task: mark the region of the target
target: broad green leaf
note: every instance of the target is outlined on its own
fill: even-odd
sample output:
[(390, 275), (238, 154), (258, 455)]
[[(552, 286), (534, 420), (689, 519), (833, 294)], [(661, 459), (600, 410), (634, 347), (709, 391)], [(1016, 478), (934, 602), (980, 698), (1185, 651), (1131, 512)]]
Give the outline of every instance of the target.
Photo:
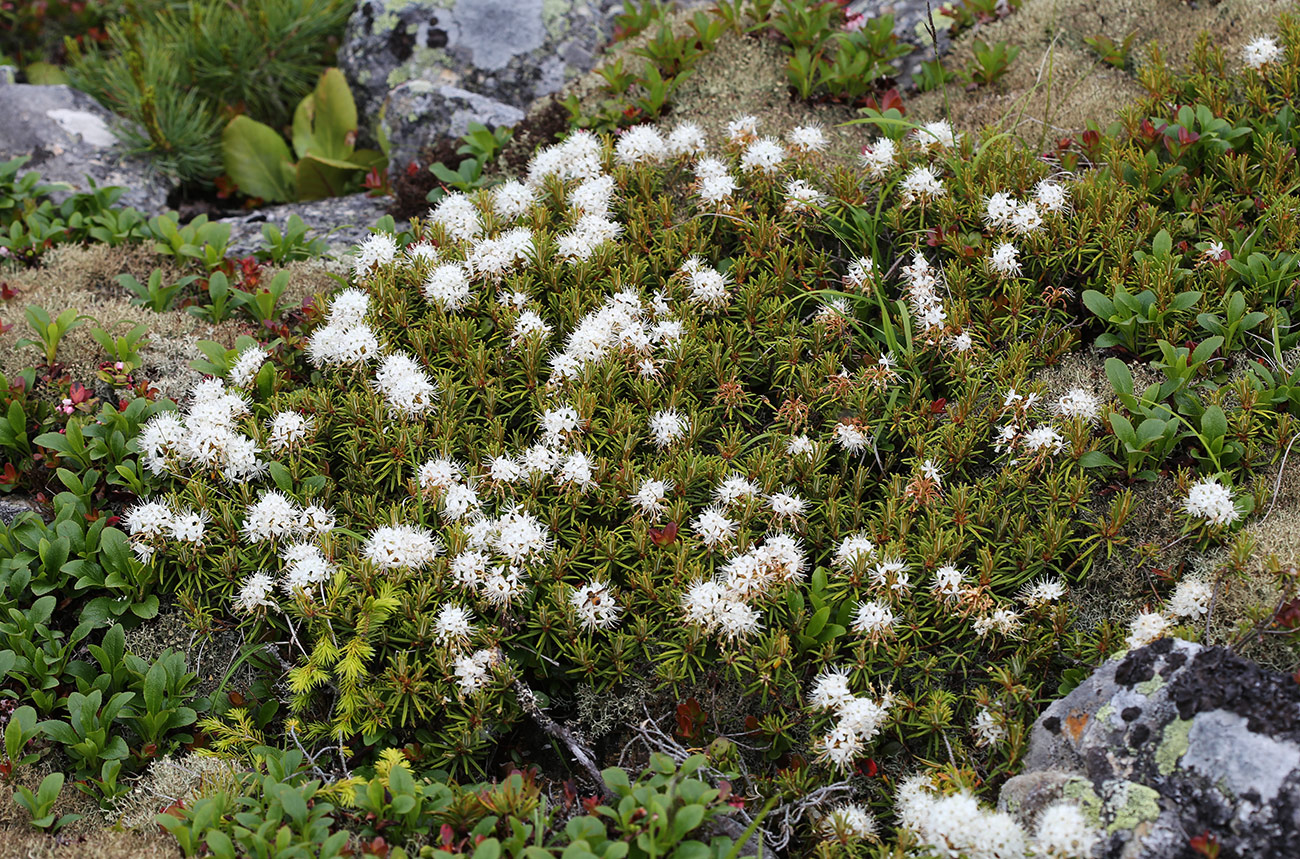
[(249, 195), (276, 202), (286, 202), (294, 199), (293, 168), (290, 151), (285, 142), (275, 130), (245, 116), (237, 116), (227, 126), (221, 139), (225, 169), (240, 190)]

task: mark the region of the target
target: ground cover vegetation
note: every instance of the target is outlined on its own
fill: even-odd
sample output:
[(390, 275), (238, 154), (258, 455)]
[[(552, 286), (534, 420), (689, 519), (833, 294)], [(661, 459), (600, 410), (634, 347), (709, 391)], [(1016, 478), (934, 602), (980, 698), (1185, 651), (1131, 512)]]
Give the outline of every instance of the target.
[[(77, 814), (122, 822), (161, 772), (183, 772), (186, 788), (141, 800), (184, 855), (736, 856), (754, 838), (781, 855), (1084, 856), (1115, 810), (1057, 804), (1026, 829), (989, 805), (1024, 753), (1032, 718), (1107, 656), (1166, 635), (1205, 638), (1216, 606), (1245, 574), (1275, 579), (1277, 603), (1233, 620), (1230, 638), (1292, 638), (1295, 568), (1252, 555), (1243, 526), (1272, 509), (1300, 407), (1293, 310), (1297, 277), (1294, 94), (1300, 78), (1300, 24), (1284, 15), (1272, 34), (1226, 51), (1204, 37), (1183, 69), (1152, 55), (1138, 69), (1150, 97), (1045, 153), (1004, 132), (960, 133), (944, 122), (917, 124), (883, 101), (861, 114), (878, 134), (853, 165), (831, 156), (824, 129), (736, 117), (720, 139), (687, 125), (584, 126), (536, 154), (518, 176), (442, 193), (426, 218), (376, 224), (340, 290), (288, 313), (253, 261), (228, 260), (220, 226), (131, 216), (104, 189), (59, 204), (15, 163), (0, 176), (9, 265), (36, 265), (53, 243), (146, 242), (185, 274), (122, 283), (146, 305), (250, 322), (235, 348), (203, 343), (202, 381), (177, 404), (154, 396), (130, 374), (141, 331), (102, 332), (111, 402), (60, 371), (58, 343), (82, 318), (61, 308), (25, 310), (43, 364), (5, 383), (3, 490), (42, 493), (49, 516), (22, 514), (0, 533), (5, 780), (24, 819), (46, 832), (77, 832)], [(1149, 576), (1138, 612), (1085, 612), (1080, 600), (1099, 568), (1121, 556), (1153, 568), (1169, 545), (1136, 544), (1131, 521), (1160, 517), (1185, 547), (1229, 550), (1209, 573), (1184, 567)], [(189, 649), (133, 652), (127, 643), (166, 612), (184, 616), (194, 633)], [(300, 229), (266, 233), (268, 260), (313, 253)], [(198, 676), (203, 645), (236, 636), (217, 678)], [(736, 21), (825, 12), (784, 3), (780, 13), (732, 11)], [(1092, 366), (1065, 385), (1050, 371), (1074, 360)], [(479, 135), (470, 157), (500, 148)]]

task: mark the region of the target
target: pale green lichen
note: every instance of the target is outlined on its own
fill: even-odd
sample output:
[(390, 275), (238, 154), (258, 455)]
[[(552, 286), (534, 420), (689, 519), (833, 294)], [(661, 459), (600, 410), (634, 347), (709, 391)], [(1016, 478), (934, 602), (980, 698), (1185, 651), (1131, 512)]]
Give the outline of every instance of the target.
[(1104, 724), (1109, 721), (1110, 717), (1114, 712), (1114, 706), (1108, 702), (1107, 704), (1098, 709), (1095, 716), (1096, 720)]
[(1089, 826), (1095, 829), (1100, 828), (1102, 824), (1101, 815), (1104, 805), (1102, 800), (1087, 781), (1079, 778), (1073, 778), (1064, 786), (1063, 795), (1077, 804)]
[(566, 34), (566, 15), (572, 7), (572, 0), (543, 0), (541, 13), (543, 24), (550, 38), (558, 40)]
[(371, 30), (372, 34), (377, 35), (384, 35), (391, 31), (397, 26), (400, 21), (399, 17), (391, 11), (387, 11), (375, 17), (372, 23)]
[(1162, 775), (1169, 775), (1177, 769), (1178, 762), (1187, 751), (1189, 747), (1189, 736), (1192, 720), (1176, 719), (1164, 727), (1161, 742), (1156, 751), (1155, 758), (1158, 772)]
[(1149, 680), (1139, 684), (1134, 687), (1136, 691), (1145, 696), (1149, 697), (1164, 686), (1165, 682), (1161, 675), (1157, 674)]
[(1132, 782), (1123, 782), (1115, 788), (1108, 799), (1107, 809), (1111, 817), (1111, 822), (1105, 831), (1109, 833), (1134, 829), (1142, 823), (1156, 820), (1160, 814), (1159, 793), (1150, 787)]

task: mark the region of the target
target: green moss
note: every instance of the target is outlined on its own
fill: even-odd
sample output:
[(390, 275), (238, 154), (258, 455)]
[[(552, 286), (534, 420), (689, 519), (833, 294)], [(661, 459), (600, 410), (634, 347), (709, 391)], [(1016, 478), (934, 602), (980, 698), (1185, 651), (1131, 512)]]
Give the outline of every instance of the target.
[(1161, 775), (1168, 775), (1176, 769), (1179, 761), (1189, 748), (1189, 734), (1192, 720), (1175, 719), (1165, 727), (1160, 744), (1157, 749), (1155, 757), (1158, 771)]

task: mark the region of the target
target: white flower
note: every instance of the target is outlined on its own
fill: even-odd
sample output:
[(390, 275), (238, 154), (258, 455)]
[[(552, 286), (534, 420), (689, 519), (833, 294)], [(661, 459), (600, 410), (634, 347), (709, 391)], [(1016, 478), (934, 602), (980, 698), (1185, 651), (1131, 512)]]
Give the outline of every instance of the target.
[(941, 120), (931, 122), (913, 130), (910, 134), (911, 139), (924, 149), (936, 148), (949, 149), (961, 140), (961, 135), (954, 132), (952, 126), (946, 121)]
[(484, 465), (490, 480), (505, 483), (512, 483), (520, 479), (523, 475), (523, 471), (519, 464), (513, 457), (504, 454), (496, 457), (491, 457), (485, 461)]
[(367, 540), (363, 548), (364, 557), (381, 569), (417, 569), (432, 561), (443, 549), (442, 544), (435, 538), (430, 530), (406, 525), (376, 527)]
[(652, 441), (658, 448), (665, 448), (685, 435), (688, 427), (686, 421), (677, 410), (672, 409), (658, 411), (652, 415), (649, 421), (649, 429)]
[(346, 327), (332, 322), (314, 331), (308, 341), (307, 354), (313, 365), (321, 369), (335, 365), (358, 365), (366, 363), (375, 357), (379, 352), (378, 338), (369, 326), (362, 324)]
[(409, 245), (404, 251), (407, 261), (411, 264), (436, 262), (438, 256), (437, 249), (431, 244), (427, 242), (421, 242)]
[(873, 143), (863, 148), (860, 160), (861, 164), (872, 178), (877, 179), (883, 178), (896, 164), (897, 145), (894, 140), (887, 138), (877, 138)]
[(458, 656), (454, 664), (454, 671), (462, 694), (473, 694), (482, 690), (491, 682), (491, 669), (499, 663), (499, 656), (495, 650), (480, 650), (471, 655)]
[(571, 436), (581, 431), (581, 421), (578, 412), (572, 406), (561, 406), (548, 409), (539, 417), (540, 427), (548, 444), (557, 445)]
[(249, 576), (241, 586), (237, 596), (234, 601), (235, 609), (250, 614), (262, 607), (276, 607), (276, 603), (271, 597), (274, 586), (274, 581), (271, 576), (260, 571)]
[(724, 638), (730, 641), (735, 641), (749, 636), (759, 631), (762, 626), (760, 612), (745, 603), (733, 600), (722, 603), (717, 614), (717, 626), (719, 634)]
[(990, 258), (990, 264), (997, 273), (1005, 277), (1019, 277), (1022, 266), (1018, 260), (1018, 250), (1012, 243), (1004, 242), (995, 247)]
[(895, 621), (895, 615), (888, 605), (878, 600), (858, 602), (852, 626), (853, 630), (874, 639), (888, 634), (891, 630)]
[(1126, 640), (1127, 647), (1131, 649), (1141, 647), (1157, 640), (1165, 635), (1170, 625), (1170, 620), (1158, 612), (1140, 612), (1131, 621), (1129, 634)]
[(166, 503), (159, 501), (141, 502), (129, 509), (123, 518), (130, 536), (146, 539), (162, 538), (170, 533), (174, 514)]
[(197, 545), (202, 545), (206, 524), (210, 522), (211, 518), (207, 511), (198, 511), (187, 510), (177, 512), (172, 519), (170, 527), (170, 532), (173, 539)]
[(492, 545), (493, 549), (512, 563), (516, 564), (539, 560), (551, 551), (551, 542), (547, 529), (536, 517), (521, 508), (514, 508), (503, 514), (496, 520)]
[(828, 144), (825, 133), (821, 127), (815, 125), (795, 126), (787, 135), (787, 140), (791, 147), (801, 152), (817, 152), (824, 151)]
[(608, 175), (601, 175), (585, 181), (567, 195), (567, 203), (571, 211), (599, 216), (603, 218), (608, 216), (615, 185), (613, 177)]
[(284, 494), (274, 489), (263, 493), (260, 499), (247, 509), (242, 530), (246, 540), (252, 543), (285, 538), (295, 533), (299, 524), (299, 512), (296, 504)]
[(854, 290), (863, 290), (871, 281), (875, 273), (875, 265), (872, 259), (865, 257), (860, 257), (850, 264), (844, 277), (845, 284)]
[(870, 539), (863, 532), (844, 538), (840, 543), (834, 556), (833, 563), (840, 571), (849, 572), (856, 567), (864, 565), (874, 556), (876, 548)]
[(489, 565), (490, 558), (485, 552), (477, 550), (470, 550), (461, 553), (452, 558), (449, 564), (449, 569), (454, 580), (459, 584), (471, 589), (477, 588), (482, 582), (487, 572)]
[(327, 323), (334, 325), (342, 329), (350, 328), (362, 325), (369, 310), (370, 299), (368, 293), (358, 288), (350, 288), (338, 293), (332, 300), (326, 318)]
[(624, 129), (615, 146), (615, 157), (618, 162), (624, 164), (657, 163), (665, 159), (668, 154), (668, 146), (659, 132), (653, 125), (643, 124)]
[(692, 523), (692, 527), (707, 548), (712, 549), (729, 543), (736, 532), (737, 524), (725, 516), (721, 509), (715, 506), (709, 506), (704, 509)]
[(836, 424), (833, 433), (835, 442), (849, 453), (862, 453), (869, 447), (870, 439), (857, 424), (841, 422)]
[(1100, 404), (1097, 397), (1084, 389), (1076, 387), (1069, 390), (1056, 401), (1052, 408), (1054, 413), (1063, 417), (1093, 422), (1098, 418), (1100, 411)]
[(910, 204), (919, 200), (926, 201), (939, 198), (946, 194), (946, 190), (935, 168), (927, 165), (915, 167), (905, 175), (899, 186), (904, 204)]
[(267, 359), (267, 352), (259, 346), (250, 346), (241, 352), (232, 366), (229, 374), (231, 384), (237, 387), (246, 388), (252, 384), (256, 375)]
[(465, 306), (471, 295), (471, 287), (469, 277), (464, 265), (457, 262), (449, 262), (437, 266), (427, 275), (422, 291), (425, 298), (445, 311), (455, 311)]
[(1178, 583), (1166, 606), (1168, 613), (1177, 618), (1195, 620), (1205, 616), (1209, 611), (1209, 605), (1212, 598), (1213, 590), (1209, 582), (1198, 578), (1185, 578)]
[(596, 214), (588, 214), (582, 216), (570, 231), (558, 237), (556, 241), (556, 249), (559, 256), (571, 262), (589, 259), (601, 245), (611, 241), (619, 235), (622, 229), (620, 224)]
[(706, 148), (706, 141), (703, 131), (694, 123), (681, 123), (668, 136), (666, 142), (668, 153), (675, 157), (680, 157), (700, 153)]
[(986, 199), (986, 209), (984, 219), (989, 226), (996, 228), (1009, 228), (1013, 218), (1019, 207), (1018, 202), (1009, 194), (1005, 192), (996, 192)]
[(1271, 36), (1258, 36), (1242, 47), (1242, 60), (1250, 68), (1258, 70), (1269, 64), (1281, 61), (1284, 57), (1284, 52), (1280, 45)]
[(1036, 820), (1033, 841), (1034, 855), (1054, 859), (1086, 859), (1092, 855), (1101, 834), (1091, 828), (1081, 810), (1075, 803), (1063, 800), (1050, 805), (1039, 813)]
[(760, 490), (758, 486), (751, 481), (738, 474), (732, 474), (723, 480), (714, 490), (714, 497), (716, 501), (725, 506), (733, 505), (743, 498), (751, 498), (759, 494)]
[(827, 710), (832, 709), (838, 710), (841, 706), (854, 699), (848, 683), (848, 670), (841, 668), (831, 668), (818, 675), (809, 694), (809, 704), (815, 709)]
[(430, 492), (447, 489), (463, 478), (464, 470), (460, 464), (448, 458), (435, 458), (427, 461), (418, 467), (416, 476), (418, 484), (423, 491)]
[(458, 521), (478, 511), (481, 501), (472, 486), (459, 483), (453, 483), (446, 490), (442, 498), (442, 515), (448, 521), (453, 522)]
[(951, 345), (954, 350), (958, 352), (965, 352), (971, 349), (973, 345), (973, 341), (971, 335), (965, 331), (953, 336), (951, 341)]
[(980, 706), (971, 729), (976, 736), (976, 746), (984, 747), (996, 744), (1006, 739), (1007, 731), (995, 713), (982, 706)]
[(531, 310), (524, 310), (517, 319), (512, 334), (513, 341), (517, 342), (533, 334), (537, 334), (544, 338), (551, 334), (551, 326), (544, 321), (539, 314)]
[(672, 481), (651, 479), (646, 479), (641, 484), (637, 492), (630, 497), (633, 506), (643, 515), (649, 517), (658, 517), (666, 508), (667, 494), (672, 491)]
[(472, 612), (456, 604), (447, 604), (441, 608), (436, 618), (434, 628), (434, 634), (439, 644), (445, 647), (458, 647), (468, 642), (474, 632)]
[(1213, 477), (1206, 477), (1191, 486), (1184, 504), (1184, 509), (1188, 515), (1205, 520), (1215, 525), (1226, 525), (1235, 521), (1241, 516), (1234, 503), (1231, 490), (1221, 484)]
[(786, 184), (786, 201), (784, 209), (788, 212), (801, 212), (824, 205), (825, 195), (819, 190), (802, 179), (795, 179)]
[(298, 529), (305, 534), (312, 535), (325, 535), (334, 529), (336, 522), (335, 514), (330, 510), (319, 505), (312, 504), (304, 508), (299, 516)]
[(509, 221), (516, 220), (528, 212), (535, 201), (535, 193), (530, 187), (521, 182), (513, 180), (497, 186), (492, 193), (493, 210), (504, 220)]
[(579, 452), (572, 452), (561, 463), (556, 476), (556, 481), (560, 486), (573, 485), (583, 492), (597, 485), (594, 476), (594, 463), (586, 454)]
[(877, 839), (877, 825), (873, 816), (861, 805), (850, 803), (842, 803), (821, 821), (822, 833), (832, 837), (846, 837), (854, 839)]
[(1042, 217), (1035, 202), (1029, 201), (1017, 207), (1011, 218), (1010, 224), (1012, 231), (1019, 235), (1027, 235), (1039, 229), (1042, 224)]
[(1225, 251), (1225, 247), (1222, 242), (1212, 240), (1202, 252), (1203, 258), (1211, 262), (1220, 262), (1224, 257)]
[(530, 476), (549, 474), (556, 470), (560, 465), (562, 454), (544, 443), (538, 443), (526, 449), (520, 456), (519, 462), (524, 472)]
[(756, 171), (771, 174), (776, 172), (785, 157), (784, 149), (778, 141), (770, 137), (756, 140), (749, 144), (741, 155), (740, 164), (742, 171), (749, 173)]
[(1041, 425), (1026, 433), (1023, 437), (1023, 442), (1026, 449), (1030, 452), (1044, 450), (1053, 453), (1060, 453), (1065, 448), (1065, 440), (1051, 425)]
[(964, 587), (964, 573), (953, 565), (949, 564), (936, 568), (933, 589), (935, 595), (942, 600), (952, 599), (960, 595)]
[(754, 115), (740, 115), (728, 122), (725, 131), (728, 140), (734, 143), (744, 142), (756, 136), (759, 121)]
[(476, 207), (470, 198), (460, 191), (445, 195), (429, 213), (430, 221), (443, 227), (449, 237), (454, 241), (470, 241), (478, 237), (483, 230)]
[(728, 291), (730, 283), (728, 275), (724, 274), (709, 266), (705, 265), (695, 257), (690, 261), (696, 264), (692, 268), (684, 267), (691, 302), (712, 310), (720, 309), (728, 303), (730, 297)]
[(621, 610), (617, 604), (612, 592), (607, 584), (597, 581), (593, 581), (573, 591), (570, 598), (570, 602), (583, 626), (588, 629), (603, 629), (616, 625)]
[(793, 435), (787, 442), (786, 447), (786, 452), (792, 456), (811, 456), (815, 454), (815, 443), (805, 434)]
[(848, 726), (838, 723), (829, 733), (822, 738), (819, 744), (820, 750), (819, 758), (823, 759), (842, 771), (846, 771), (850, 769), (855, 759), (863, 750), (863, 744), (857, 733)]
[(432, 409), (438, 397), (437, 387), (430, 376), (414, 358), (404, 353), (395, 353), (385, 357), (375, 373), (374, 386), (384, 396), (392, 413), (412, 418), (421, 416)]
[(1037, 203), (1045, 212), (1061, 214), (1070, 212), (1070, 205), (1068, 192), (1064, 186), (1049, 179), (1044, 179), (1035, 185), (1034, 196)]
[(888, 712), (892, 704), (892, 696), (886, 694), (882, 700), (878, 702), (866, 697), (854, 697), (843, 703), (838, 709), (839, 725), (852, 730), (864, 743), (869, 742), (878, 735), (888, 716)]
[(397, 252), (397, 245), (395, 239), (391, 234), (381, 232), (370, 235), (357, 250), (354, 258), (353, 267), (354, 274), (358, 276), (367, 274), (375, 267), (390, 264), (394, 259)]
[(313, 430), (315, 423), (314, 419), (293, 411), (281, 411), (276, 413), (267, 421), (268, 431), (268, 446), (273, 453), (292, 449), (302, 444)]
[(1021, 589), (1020, 598), (1029, 608), (1036, 608), (1059, 601), (1065, 594), (1065, 586), (1059, 579), (1043, 578), (1027, 584)]
[(782, 492), (773, 493), (767, 497), (768, 505), (776, 518), (781, 519), (793, 519), (802, 515), (807, 511), (808, 502), (795, 494), (789, 487), (785, 487)]
[(285, 575), (281, 586), (291, 595), (295, 589), (305, 589), (314, 584), (324, 583), (332, 578), (334, 569), (319, 547), (309, 543), (298, 543), (286, 547), (281, 556), (285, 564)]

